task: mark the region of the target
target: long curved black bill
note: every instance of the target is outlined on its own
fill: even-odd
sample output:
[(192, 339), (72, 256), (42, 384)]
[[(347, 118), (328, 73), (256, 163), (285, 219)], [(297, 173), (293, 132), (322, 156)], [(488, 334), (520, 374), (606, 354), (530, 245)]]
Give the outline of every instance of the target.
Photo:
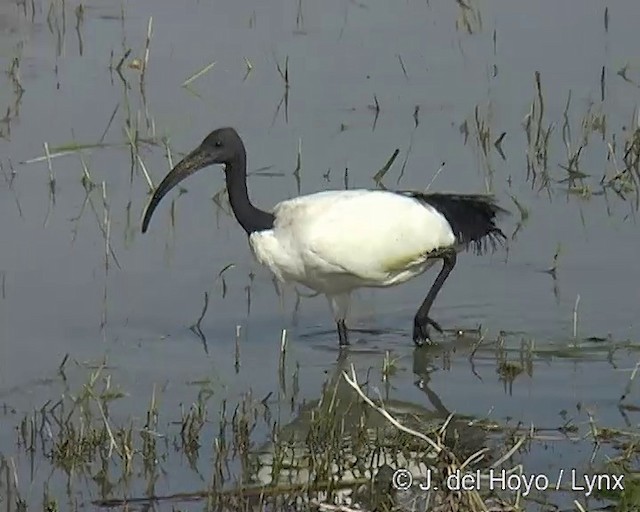
[(145, 212), (142, 225), (142, 233), (146, 232), (154, 211), (162, 198), (174, 187), (180, 182), (192, 174), (215, 162), (210, 154), (200, 146), (184, 158), (171, 170), (156, 189), (150, 202)]

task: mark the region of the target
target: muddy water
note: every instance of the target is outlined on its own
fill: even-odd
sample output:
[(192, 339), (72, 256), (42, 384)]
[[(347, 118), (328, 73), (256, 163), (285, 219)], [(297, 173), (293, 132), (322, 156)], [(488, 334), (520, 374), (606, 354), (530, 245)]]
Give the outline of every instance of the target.
[[(638, 5), (630, 0), (609, 7), (597, 1), (559, 7), (556, 3), (471, 2), (466, 10), (455, 2), (301, 2), (251, 3), (161, 2), (115, 5), (39, 2), (25, 7), (5, 0), (0, 5), (0, 90), (0, 157), (4, 175), (0, 180), (0, 404), (8, 405), (1, 416), (0, 453), (20, 459), (12, 428), (23, 415), (62, 392), (56, 369), (66, 354), (81, 364), (106, 358), (114, 380), (129, 393), (118, 414), (141, 416), (155, 386), (161, 390), (166, 423), (178, 416), (178, 403), (190, 403), (197, 392), (191, 382), (210, 378), (217, 390), (210, 407), (252, 389), (261, 395), (278, 389), (278, 349), (282, 329), (287, 329), (289, 374), (300, 364), (300, 400), (316, 398), (336, 355), (332, 322), (323, 298), (302, 298), (298, 306), (292, 289), (280, 300), (267, 273), (252, 262), (242, 230), (211, 198), (223, 188), (221, 171), (210, 168), (184, 183), (185, 194), (174, 193), (159, 207), (147, 236), (138, 231), (149, 188), (137, 156), (156, 185), (169, 169), (165, 140), (175, 161), (215, 127), (232, 124), (240, 131), (248, 148), (251, 198), (266, 209), (284, 198), (329, 188), (375, 187), (372, 178), (398, 147), (400, 154), (383, 181), (389, 187), (480, 192), (490, 189), (513, 214), (504, 227), (510, 235), (523, 223), (504, 251), (481, 257), (464, 255), (439, 297), (432, 314), (446, 328), (480, 329), (487, 342), (469, 363), (470, 344), (460, 346), (451, 331), (445, 336), (446, 358), (439, 351), (417, 372), (410, 332), (411, 320), (435, 273), (390, 291), (364, 291), (357, 296), (351, 325), (360, 329), (352, 361), (360, 370), (379, 366), (387, 349), (398, 360), (392, 394), (419, 404), (426, 398), (414, 381), (428, 373), (429, 384), (450, 411), (555, 429), (570, 418), (584, 430), (590, 411), (600, 423), (618, 427), (638, 421), (621, 415), (617, 403), (637, 358), (639, 287), (638, 238), (632, 192), (625, 201), (611, 192), (598, 196), (600, 177), (621, 171), (624, 142), (634, 128), (640, 73), (635, 58)], [(534, 72), (539, 71), (544, 107), (541, 130), (552, 128), (547, 147), (549, 186), (528, 176), (526, 120), (537, 97)], [(585, 467), (591, 445), (549, 442), (534, 446), (526, 459), (531, 471), (558, 471), (556, 452), (562, 452), (562, 465)], [(574, 154), (584, 141), (585, 122), (606, 116), (606, 135), (587, 129), (587, 143), (580, 156), (580, 171), (590, 176), (573, 186), (594, 194), (567, 194), (567, 153)], [(508, 385), (499, 379), (495, 343), (501, 331), (507, 358), (521, 364), (521, 344), (528, 345), (529, 368)], [(193, 474), (177, 472), (162, 485), (172, 491), (199, 486)], [(143, 59), (149, 18), (153, 20), (143, 95), (134, 59)], [(41, 460), (27, 498), (37, 501), (49, 467)], [(207, 345), (188, 329), (201, 315), (205, 292), (210, 302), (201, 326)], [(127, 129), (141, 139), (133, 170)], [(88, 195), (82, 183), (83, 162), (96, 187)], [(183, 88), (186, 79), (215, 60), (214, 68)], [(234, 370), (237, 325), (240, 329), (240, 368)], [(69, 376), (78, 386), (87, 375), (79, 365)], [(608, 159), (607, 143), (615, 139), (617, 160)], [(490, 129), (487, 156), (477, 141)], [(555, 278), (546, 272), (560, 247)], [(535, 140), (539, 110), (537, 102), (530, 130)], [(502, 158), (492, 143), (504, 132)], [(131, 48), (119, 75), (114, 69), (127, 50)], [(288, 67), (288, 90), (278, 68)], [(511, 196), (527, 209), (523, 220)], [(301, 165), (298, 181), (294, 174), (299, 148)], [(45, 158), (45, 143), (52, 155), (50, 172)], [(108, 223), (110, 257), (104, 257)]]

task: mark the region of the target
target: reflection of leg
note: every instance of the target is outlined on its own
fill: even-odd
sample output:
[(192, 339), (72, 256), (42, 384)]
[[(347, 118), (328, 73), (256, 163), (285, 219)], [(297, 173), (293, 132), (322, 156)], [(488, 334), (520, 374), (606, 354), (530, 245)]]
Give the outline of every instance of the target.
[(339, 345), (341, 346), (345, 346), (349, 345), (348, 336), (348, 330), (347, 328), (344, 320), (338, 320), (337, 325), (338, 334), (339, 340)]
[(426, 394), (428, 399), (434, 407), (436, 411), (444, 416), (449, 416), (450, 412), (444, 405), (442, 401), (438, 395), (434, 391), (430, 389), (427, 383), (423, 381), (422, 391)]
[(440, 332), (442, 332), (440, 325), (429, 317), (429, 312), (438, 293), (456, 264), (457, 256), (455, 252), (442, 255), (443, 265), (441, 270), (416, 314), (414, 319), (413, 338), (414, 342), (418, 345), (422, 345), (424, 341), (431, 341), (428, 326), (431, 325)]
[(420, 379), (414, 384), (425, 393), (429, 401), (438, 413), (445, 417), (449, 416), (450, 412), (443, 403), (439, 396), (429, 387), (430, 375), (432, 371), (430, 368), (433, 358), (441, 355), (442, 351), (438, 350), (434, 351), (430, 348), (415, 348), (413, 356), (413, 373)]
[(339, 342), (340, 346), (344, 346), (349, 345), (348, 336), (348, 330), (346, 326), (346, 318), (349, 312), (350, 300), (350, 296), (347, 292), (346, 294), (334, 295), (326, 295), (335, 318), (337, 327)]

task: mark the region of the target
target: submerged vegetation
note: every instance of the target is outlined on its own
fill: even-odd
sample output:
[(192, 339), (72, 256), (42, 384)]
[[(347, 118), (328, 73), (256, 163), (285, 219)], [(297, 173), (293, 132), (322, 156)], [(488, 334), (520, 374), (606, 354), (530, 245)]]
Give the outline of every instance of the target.
[[(174, 511), (195, 502), (207, 510), (454, 511), (515, 511), (545, 508), (573, 501), (575, 510), (599, 510), (608, 502), (618, 503), (616, 510), (631, 511), (637, 505), (640, 434), (634, 429), (609, 428), (599, 424), (595, 412), (587, 411), (588, 421), (579, 421), (566, 411), (560, 411), (558, 427), (551, 427), (460, 415), (449, 411), (429, 384), (433, 363), (441, 359), (444, 364), (453, 348), (419, 348), (413, 354), (413, 370), (431, 407), (391, 398), (378, 387), (394, 382), (394, 376), (369, 368), (367, 372), (357, 371), (349, 354), (341, 354), (319, 392), (319, 399), (309, 401), (297, 399), (299, 365), (291, 375), (282, 343), (281, 388), (292, 390), (290, 414), (283, 414), (288, 394), (257, 396), (250, 389), (234, 399), (214, 399), (222, 389), (210, 378), (191, 383), (196, 391), (192, 402), (172, 412), (162, 406), (164, 391), (154, 387), (145, 409), (131, 415), (123, 414), (132, 391), (118, 386), (107, 361), (83, 365), (66, 356), (48, 386), (62, 391), (59, 400), (49, 400), (21, 419), (13, 432), (19, 449), (13, 456), (0, 456), (0, 493), (8, 512), (23, 510), (80, 510), (95, 506), (103, 509), (172, 507)], [(475, 360), (493, 357), (496, 371), (510, 388), (523, 372), (532, 377), (546, 352), (524, 342), (516, 355), (505, 349), (506, 332), (493, 342), (480, 337), (466, 350), (473, 370)], [(523, 460), (542, 447), (563, 444), (590, 446), (592, 470), (575, 474), (532, 473)], [(23, 460), (35, 475), (42, 460), (51, 464), (41, 493), (41, 505), (35, 504), (30, 484), (24, 484)], [(193, 474), (194, 481), (202, 482), (198, 490), (165, 491), (174, 488), (164, 480), (175, 476), (176, 464)], [(603, 485), (585, 492), (590, 472), (618, 477), (625, 486)], [(637, 366), (620, 398), (621, 411), (633, 411), (627, 400), (636, 374)], [(383, 359), (383, 368), (390, 366), (388, 353)], [(599, 454), (604, 451), (609, 455), (605, 463)]]

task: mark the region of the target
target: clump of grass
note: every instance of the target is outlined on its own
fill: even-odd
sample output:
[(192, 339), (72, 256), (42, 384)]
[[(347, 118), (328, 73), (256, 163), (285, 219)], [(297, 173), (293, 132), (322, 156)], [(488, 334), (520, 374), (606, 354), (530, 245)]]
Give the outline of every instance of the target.
[[(612, 212), (610, 197), (618, 198), (628, 203), (636, 212), (640, 207), (640, 119), (636, 108), (631, 109), (631, 122), (618, 128), (612, 127), (603, 104), (590, 103), (584, 113), (572, 114), (572, 95), (570, 90), (561, 117), (557, 122), (547, 120), (546, 104), (540, 71), (534, 73), (535, 94), (528, 113), (522, 122), (527, 141), (526, 160), (527, 170), (526, 179), (537, 192), (545, 191), (550, 199), (556, 191), (554, 185), (559, 185), (568, 198), (574, 198), (584, 201), (601, 195), (605, 198), (608, 215)], [(584, 169), (583, 161), (587, 159), (591, 162), (599, 155), (606, 160), (608, 167), (599, 178)], [(485, 123), (476, 121), (478, 143), (483, 155), (487, 154), (489, 138)], [(606, 73), (603, 67), (600, 78), (601, 99), (604, 103)], [(470, 133), (469, 122), (465, 121), (459, 128), (466, 142)], [(565, 154), (561, 159), (557, 159), (553, 151), (560, 146), (564, 146)], [(558, 177), (551, 174), (553, 161), (563, 171)], [(504, 157), (501, 147), (502, 135), (494, 142), (494, 148)], [(561, 126), (559, 141), (554, 138), (557, 126)], [(577, 126), (572, 126), (571, 117), (578, 120)], [(620, 75), (628, 79), (625, 68)], [(584, 224), (582, 209), (580, 214)], [(634, 216), (633, 210), (629, 216)], [(511, 177), (508, 182), (511, 186)]]
[[(597, 453), (605, 443), (613, 449), (613, 454), (608, 455), (606, 463), (599, 465), (594, 465), (592, 473), (605, 475), (608, 480), (599, 488), (594, 489), (593, 498), (606, 501), (612, 503), (611, 508), (619, 512), (632, 512), (637, 510), (640, 503), (640, 467), (638, 463), (640, 459), (640, 433), (635, 429), (624, 429), (601, 426), (592, 412), (588, 411), (589, 419), (590, 435), (593, 440), (592, 464)], [(582, 507), (580, 502), (575, 505)]]
[(192, 468), (195, 468), (198, 460), (199, 452), (201, 445), (200, 439), (202, 430), (207, 422), (208, 411), (206, 403), (210, 395), (199, 393), (197, 401), (191, 405), (189, 411), (183, 411), (182, 414), (180, 435), (182, 452), (186, 455), (188, 461)]
[(382, 373), (383, 381), (386, 382), (396, 373), (398, 368), (397, 365), (397, 359), (391, 357), (389, 351), (385, 351), (385, 354), (382, 365)]
[(508, 353), (505, 349), (505, 336), (501, 335), (497, 338), (496, 361), (496, 372), (500, 380), (503, 384), (505, 392), (511, 395), (513, 390), (513, 382), (526, 370), (527, 375), (532, 376), (532, 371), (533, 344), (521, 340), (520, 349), (518, 352), (519, 356), (519, 361), (513, 361), (508, 357)]
[(7, 511), (11, 512), (13, 506), (15, 510), (23, 511), (28, 509), (27, 501), (23, 498), (20, 492), (20, 484), (16, 465), (13, 457), (6, 458), (0, 453), (0, 490), (4, 487), (3, 495), (6, 502)]
[[(624, 141), (622, 152), (622, 161), (625, 167), (620, 170), (616, 167), (616, 171), (614, 175), (606, 180), (604, 176), (602, 180), (604, 186), (612, 190), (620, 197), (624, 199), (630, 194), (633, 194), (636, 211), (640, 206), (640, 117), (634, 108), (632, 119), (631, 128), (627, 131), (628, 135)], [(615, 154), (614, 145), (609, 145), (610, 151)]]
[(209, 304), (209, 293), (204, 291), (204, 299), (203, 308), (200, 315), (194, 324), (190, 328), (191, 331), (199, 337), (203, 344), (204, 349), (207, 354), (209, 353), (208, 348), (207, 340), (205, 335), (201, 328), (201, 324), (207, 312)]
[(541, 75), (539, 71), (535, 71), (535, 98), (531, 104), (529, 113), (525, 116), (524, 125), (528, 146), (526, 158), (527, 164), (527, 181), (531, 179), (532, 186), (535, 186), (539, 179), (539, 190), (545, 189), (550, 193), (551, 178), (548, 171), (549, 149), (550, 137), (554, 127), (553, 123), (545, 125), (545, 107), (544, 96), (541, 83)]
[(513, 232), (510, 239), (514, 240), (519, 232), (524, 228), (530, 217), (530, 213), (528, 208), (521, 203), (515, 196), (511, 195), (509, 196), (515, 205), (519, 213), (519, 219)]
[[(485, 172), (485, 188), (489, 193), (493, 188), (493, 178), (495, 171), (492, 154), (494, 149), (498, 153), (503, 160), (507, 160), (501, 145), (507, 132), (503, 132), (496, 138), (493, 134), (493, 106), (490, 101), (485, 109), (481, 109), (479, 105), (475, 105), (472, 123), (475, 141), (479, 154), (480, 161)], [(469, 128), (469, 121), (465, 120), (459, 128), (460, 133), (464, 136), (464, 144), (466, 144), (470, 133)]]
[(276, 108), (271, 124), (274, 124), (283, 105), (284, 105), (284, 111), (285, 123), (288, 123), (288, 116), (289, 96), (290, 86), (289, 63), (289, 57), (286, 55), (284, 63), (282, 67), (274, 55), (274, 59), (276, 62), (276, 69), (282, 80), (284, 85), (284, 92)]
[(54, 465), (70, 475), (87, 471), (98, 461), (107, 465), (113, 456), (117, 455), (124, 464), (125, 468), (129, 467), (128, 459), (133, 450), (130, 444), (131, 437), (126, 428), (112, 428), (109, 416), (109, 408), (112, 403), (125, 396), (121, 390), (112, 387), (110, 376), (104, 375), (105, 363), (90, 373), (88, 380), (78, 394), (71, 393), (54, 404), (48, 402), (37, 412), (24, 418), (19, 429), (19, 440), (21, 445), (31, 453), (35, 452), (38, 445), (44, 450)]
[(377, 123), (381, 110), (380, 104), (379, 102), (376, 94), (374, 94), (373, 98), (375, 103), (367, 105), (367, 108), (375, 113), (375, 114), (372, 126), (372, 131), (375, 131), (376, 125), (377, 127)]
[(455, 23), (456, 30), (463, 30), (471, 35), (482, 31), (483, 27), (481, 12), (478, 6), (474, 4), (476, 0), (455, 0), (459, 7), (458, 16)]
[(400, 151), (397, 147), (393, 153), (384, 165), (380, 170), (376, 172), (372, 178), (378, 188), (385, 190), (386, 188), (382, 182), (385, 176), (390, 169), (397, 157)]

